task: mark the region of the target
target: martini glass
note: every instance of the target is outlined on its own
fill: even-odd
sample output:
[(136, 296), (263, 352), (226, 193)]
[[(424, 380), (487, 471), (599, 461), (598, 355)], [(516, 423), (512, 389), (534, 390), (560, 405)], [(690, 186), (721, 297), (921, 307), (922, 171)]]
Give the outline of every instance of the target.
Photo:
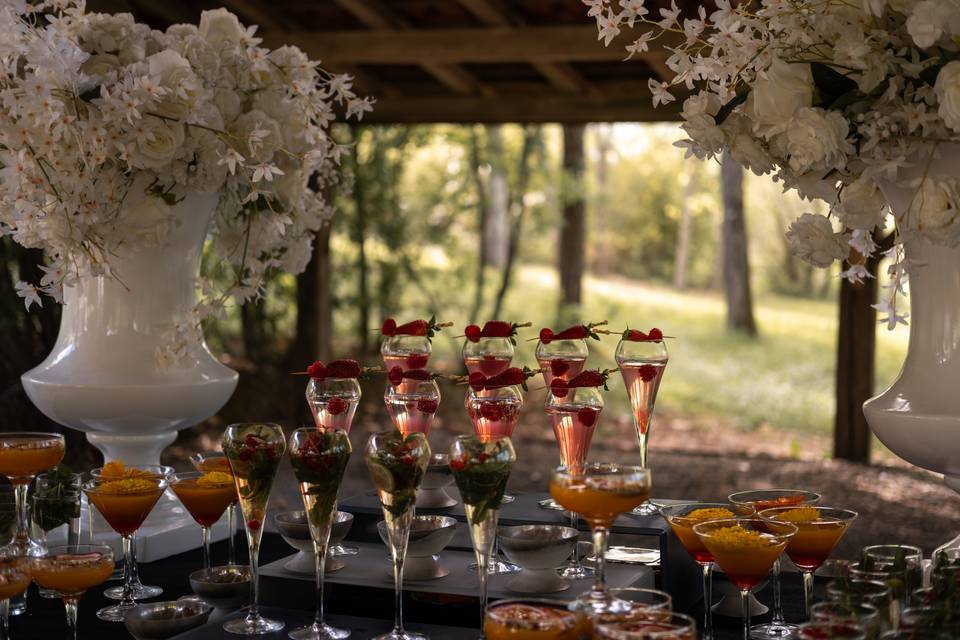
[[(546, 412), (550, 420), (559, 449), (561, 466), (571, 469), (580, 469), (585, 464), (597, 421), (604, 405), (602, 395), (596, 387), (578, 387), (570, 390), (562, 397), (548, 391), (545, 407)], [(568, 565), (561, 570), (561, 576), (575, 580), (594, 576), (594, 570), (581, 564), (578, 543)], [(560, 508), (553, 499), (541, 502), (541, 506), (548, 508)], [(577, 514), (570, 511), (571, 528), (577, 529)]]
[(311, 378), (307, 386), (305, 395), (316, 425), (317, 429), (337, 429), (349, 432), (361, 397), (361, 388), (356, 378), (325, 378), (321, 380)]
[[(473, 426), (475, 435), (482, 441), (504, 436), (511, 437), (519, 419), (520, 409), (523, 403), (523, 396), (518, 386), (508, 386), (494, 389), (475, 390), (470, 387), (465, 399), (465, 405)], [(497, 540), (495, 542), (489, 569), (490, 573), (496, 575), (504, 575), (520, 572), (519, 566), (501, 559)], [(506, 493), (501, 502), (508, 503), (515, 499)], [(473, 562), (468, 568), (476, 569), (477, 565)]]
[(812, 602), (814, 572), (825, 562), (858, 514), (851, 510), (809, 505), (797, 507), (777, 507), (760, 511), (758, 515), (766, 522), (770, 531), (775, 534), (787, 527), (793, 527), (798, 529), (787, 547), (787, 554), (803, 575), (805, 610), (809, 619)]
[(16, 555), (0, 555), (0, 640), (6, 640), (10, 639), (9, 622), (9, 600), (24, 593), (29, 586), (31, 579), (31, 557)]
[(136, 605), (133, 595), (133, 567), (132, 546), (133, 536), (153, 509), (167, 487), (167, 478), (154, 475), (142, 475), (117, 479), (102, 477), (95, 477), (84, 484), (82, 488), (88, 499), (115, 532), (121, 536), (124, 559), (124, 581), (119, 603), (99, 610), (96, 617), (109, 622), (123, 622), (126, 613)]
[(44, 550), (42, 546), (30, 538), (27, 495), (29, 485), (37, 474), (52, 469), (62, 461), (65, 451), (65, 441), (63, 436), (58, 434), (31, 432), (15, 432), (13, 433), (0, 433), (0, 473), (8, 478), (13, 486), (16, 506), (16, 535), (7, 550), (15, 555), (28, 556), (37, 556), (42, 554)]
[(476, 343), (466, 339), (462, 351), (462, 355), (468, 374), (479, 372), (488, 378), (498, 375), (510, 367), (515, 350), (514, 346), (509, 338), (499, 337), (482, 337)]
[(558, 467), (551, 474), (550, 491), (554, 499), (567, 510), (580, 514), (591, 526), (594, 543), (594, 554), (598, 561), (593, 588), (570, 604), (571, 609), (591, 614), (619, 613), (630, 610), (631, 603), (616, 598), (608, 592), (605, 582), (605, 567), (608, 541), (610, 529), (618, 516), (635, 508), (648, 498), (651, 490), (651, 475), (649, 470), (634, 466), (602, 463), (589, 463), (579, 468)]
[(428, 435), (431, 426), (441, 398), (439, 389), (434, 379), (428, 380), (407, 380), (396, 386), (388, 384), (385, 390), (384, 397), (387, 412), (396, 429), (400, 431), (404, 436), (416, 432)]
[(584, 368), (589, 353), (589, 349), (585, 340), (581, 339), (561, 339), (545, 343), (538, 341), (535, 351), (535, 356), (542, 371), (545, 386), (549, 389), (553, 378), (561, 378), (568, 381), (580, 373)]
[(698, 536), (728, 577), (740, 589), (743, 620), (743, 640), (750, 640), (750, 615), (749, 596), (752, 589), (766, 578), (775, 561), (783, 552), (792, 536), (797, 533), (797, 527), (786, 522), (775, 532), (770, 532), (766, 521), (754, 517), (705, 521), (693, 526), (693, 532)]
[[(395, 335), (396, 336), (385, 337), (381, 345), (381, 355), (387, 372), (397, 366), (403, 371), (422, 370), (427, 368), (432, 350), (431, 343), (427, 336)], [(412, 379), (404, 379), (398, 386), (401, 392), (405, 392), (414, 385)]]
[(691, 617), (681, 613), (669, 612), (648, 619), (595, 624), (593, 637), (597, 640), (697, 640), (696, 622)]
[(40, 587), (56, 591), (63, 600), (69, 632), (68, 637), (77, 640), (77, 617), (79, 601), (86, 591), (105, 582), (111, 575), (114, 565), (114, 556), (110, 547), (103, 545), (79, 544), (66, 545), (51, 547), (44, 556), (32, 560), (32, 578)]
[(352, 451), (347, 432), (343, 430), (298, 429), (291, 435), (288, 451), (295, 475), (298, 480), (314, 549), (316, 588), (316, 604), (314, 621), (310, 624), (291, 631), (288, 636), (294, 640), (341, 640), (350, 636), (351, 631), (332, 627), (325, 622), (324, 609), (324, 589), (325, 563), (331, 530), (336, 510), (337, 496), (344, 472)]
[(237, 495), (232, 474), (217, 471), (208, 473), (188, 472), (170, 475), (170, 487), (201, 528), (202, 535), (203, 569), (211, 569), (210, 552), (210, 529), (222, 516), (227, 507), (235, 500)]
[[(727, 499), (739, 508), (740, 515), (749, 515), (765, 509), (786, 506), (798, 506), (806, 504), (817, 504), (822, 497), (819, 493), (796, 489), (778, 489), (749, 490), (733, 493)], [(771, 621), (752, 626), (751, 637), (755, 640), (778, 640), (792, 637), (797, 629), (797, 625), (786, 622), (782, 607), (781, 586), (781, 561), (779, 557), (773, 565), (773, 609)]]
[[(232, 474), (227, 457), (221, 452), (199, 452), (190, 457), (191, 462), (196, 470), (205, 473), (216, 471)], [(235, 536), (235, 519), (237, 504), (237, 499), (234, 495), (234, 499), (226, 509), (227, 519), (228, 565), (236, 565)]]
[(568, 610), (565, 602), (531, 598), (502, 600), (487, 608), (484, 623), (484, 630), (487, 640), (578, 640), (589, 632), (589, 623), (582, 614)]
[[(117, 460), (90, 471), (93, 478), (121, 479), (125, 477), (144, 476), (152, 476), (162, 478), (167, 478), (175, 471), (172, 467), (163, 465), (127, 466)], [(130, 586), (134, 600), (144, 600), (160, 596), (164, 592), (160, 586), (142, 584), (139, 578), (138, 565), (136, 554), (137, 533), (135, 531), (131, 538), (131, 579)], [(124, 589), (122, 585), (105, 589), (103, 593), (106, 597), (115, 600), (123, 600)]]
[(366, 448), (365, 460), (378, 494), (382, 509), (392, 558), (395, 587), (395, 620), (393, 630), (379, 636), (374, 640), (426, 640), (427, 636), (404, 630), (402, 612), (402, 592), (403, 570), (416, 499), (416, 492), (422, 481), (431, 457), (431, 451), (425, 435), (419, 432), (404, 436), (395, 430), (371, 435)]
[[(640, 453), (640, 467), (648, 468), (648, 443), (657, 392), (668, 361), (667, 349), (664, 341), (633, 341), (621, 339), (616, 349), (615, 357), (630, 400)], [(658, 513), (656, 507), (648, 501), (633, 512), (637, 515), (648, 516)]]
[(238, 496), (248, 543), (251, 578), (251, 604), (245, 617), (227, 621), (223, 627), (227, 632), (242, 635), (257, 635), (279, 631), (284, 627), (284, 622), (261, 617), (258, 609), (259, 599), (258, 559), (269, 494), (286, 447), (285, 437), (280, 426), (272, 423), (239, 423), (228, 426), (223, 438), (223, 450), (230, 464)]
[(482, 440), (474, 435), (457, 437), (450, 449), (450, 467), (462, 498), (478, 569), (480, 585), (480, 638), (483, 640), (487, 601), (487, 577), (496, 534), (499, 511), (508, 479), (517, 456), (508, 436), (492, 437)]
[(713, 640), (712, 610), (712, 572), (714, 565), (714, 557), (693, 530), (694, 525), (710, 520), (734, 518), (736, 515), (729, 504), (719, 503), (687, 503), (660, 507), (660, 512), (685, 549), (701, 567), (703, 575), (704, 614), (703, 640)]

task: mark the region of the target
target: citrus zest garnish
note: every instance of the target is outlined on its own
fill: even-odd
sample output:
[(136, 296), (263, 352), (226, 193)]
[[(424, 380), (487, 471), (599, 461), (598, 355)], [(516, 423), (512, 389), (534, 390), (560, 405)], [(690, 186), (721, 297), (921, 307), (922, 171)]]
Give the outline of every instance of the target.
[(203, 487), (215, 487), (233, 484), (233, 478), (231, 474), (218, 471), (214, 471), (203, 474), (204, 475), (197, 479), (197, 485)]
[(97, 493), (111, 495), (141, 493), (158, 489), (157, 482), (141, 478), (124, 478), (117, 480), (113, 480), (101, 483), (97, 489)]
[(712, 532), (711, 536), (711, 540), (715, 545), (728, 550), (744, 550), (765, 548), (771, 545), (769, 541), (760, 533), (754, 530), (747, 529), (739, 525), (725, 527)]
[(107, 463), (101, 468), (100, 477), (103, 479), (115, 479), (150, 476), (148, 472), (132, 467), (128, 467), (121, 461), (116, 460)]
[(805, 523), (814, 522), (820, 519), (821, 515), (819, 509), (807, 506), (785, 511), (776, 515), (775, 519), (779, 521)]
[(696, 523), (712, 520), (729, 519), (735, 517), (735, 514), (729, 509), (718, 507), (713, 507), (709, 508), (703, 508), (695, 509), (681, 517), (687, 520)]

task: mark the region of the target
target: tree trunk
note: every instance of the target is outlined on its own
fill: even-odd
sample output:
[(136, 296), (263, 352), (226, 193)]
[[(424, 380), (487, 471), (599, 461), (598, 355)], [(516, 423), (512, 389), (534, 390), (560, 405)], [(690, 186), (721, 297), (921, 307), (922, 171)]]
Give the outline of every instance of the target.
[(330, 361), (332, 354), (332, 305), (330, 239), (331, 227), (328, 222), (317, 232), (313, 255), (304, 272), (297, 276), (297, 312), (295, 349), (291, 355), (291, 366), (298, 366), (308, 364), (315, 359)]
[(756, 336), (757, 330), (754, 318), (750, 285), (750, 274), (746, 231), (743, 206), (743, 169), (725, 152), (721, 166), (722, 193), (724, 212), (724, 218), (722, 227), (723, 249), (723, 271), (727, 309), (727, 325), (729, 329), (742, 332), (749, 336)]
[(487, 128), (487, 149), (491, 170), (486, 183), (486, 199), (487, 209), (484, 216), (484, 263), (488, 266), (503, 268), (506, 263), (509, 250), (509, 189), (505, 167), (505, 153), (503, 145), (501, 125), (492, 125)]
[(566, 189), (558, 259), (561, 293), (561, 308), (571, 305), (579, 305), (582, 301), (582, 285), (585, 257), (585, 204), (580, 186), (584, 170), (584, 154), (583, 147), (585, 126), (577, 124), (564, 124), (563, 129), (563, 158), (564, 180), (574, 188)]
[(471, 173), (473, 177), (477, 200), (478, 232), (480, 242), (477, 258), (474, 300), (468, 318), (469, 322), (479, 322), (479, 314), (483, 304), (485, 280), (486, 254), (486, 214), (488, 205), (486, 195), (486, 187), (481, 174), (481, 164), (480, 141), (475, 127), (471, 127), (470, 147)]
[[(353, 192), (356, 209), (353, 228), (353, 239), (357, 246), (357, 285), (358, 289), (357, 300), (357, 330), (358, 348), (360, 353), (366, 354), (369, 348), (370, 310), (369, 277), (369, 267), (367, 259), (365, 243), (367, 232), (367, 204), (364, 191), (365, 187), (363, 175), (360, 169), (360, 163), (355, 154), (359, 152), (356, 148), (354, 154), (350, 154), (354, 161), (355, 177)], [(353, 128), (353, 142), (358, 148), (360, 141), (360, 132), (359, 128)]]
[(594, 238), (599, 237), (599, 243), (596, 238), (593, 242), (594, 251), (590, 267), (594, 273), (603, 274), (609, 273), (612, 267), (609, 257), (613, 254), (608, 245), (610, 221), (608, 217), (609, 197), (609, 189), (610, 157), (615, 151), (612, 138), (612, 125), (608, 124), (590, 126), (596, 146), (596, 164), (590, 168), (596, 180), (596, 191), (591, 200), (592, 213), (591, 218), (595, 231)]
[(688, 171), (680, 205), (680, 221), (677, 238), (673, 276), (673, 287), (680, 290), (686, 289), (687, 284), (687, 270), (692, 221), (689, 201), (693, 194), (693, 186), (694, 180), (693, 171)]

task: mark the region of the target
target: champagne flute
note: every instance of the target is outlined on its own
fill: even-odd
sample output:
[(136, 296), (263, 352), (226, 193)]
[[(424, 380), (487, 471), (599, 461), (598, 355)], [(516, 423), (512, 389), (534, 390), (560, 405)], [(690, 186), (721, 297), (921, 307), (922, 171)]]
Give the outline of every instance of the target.
[(288, 450), (295, 476), (298, 480), (314, 548), (316, 585), (316, 609), (313, 623), (291, 631), (288, 636), (294, 640), (341, 640), (350, 636), (351, 631), (332, 627), (326, 623), (324, 617), (324, 593), (325, 563), (333, 519), (336, 511), (337, 494), (352, 450), (346, 430), (322, 430), (303, 428), (295, 431), (290, 438)]
[(426, 640), (426, 635), (404, 631), (402, 613), (402, 592), (403, 568), (416, 499), (416, 492), (421, 483), (431, 457), (431, 451), (424, 433), (414, 433), (404, 436), (398, 431), (373, 434), (368, 441), (365, 458), (367, 466), (375, 484), (382, 509), (392, 557), (395, 586), (395, 622), (392, 631), (379, 636), (374, 640)]
[(484, 639), (484, 621), (486, 616), (488, 568), (496, 535), (499, 510), (509, 476), (516, 459), (516, 455), (509, 437), (503, 436), (489, 437), (483, 440), (474, 435), (457, 437), (450, 449), (450, 467), (462, 498), (476, 559), (480, 584), (480, 602), (481, 606), (480, 639)]
[(87, 590), (103, 583), (110, 577), (114, 566), (114, 556), (110, 547), (103, 545), (81, 544), (70, 544), (50, 548), (44, 556), (32, 560), (32, 578), (39, 586), (57, 592), (63, 599), (68, 627), (68, 638), (77, 639), (77, 617), (79, 600)]
[(251, 603), (246, 617), (227, 621), (223, 627), (227, 632), (242, 635), (257, 635), (279, 631), (284, 627), (285, 622), (261, 617), (258, 608), (259, 598), (258, 559), (267, 505), (273, 482), (286, 447), (286, 441), (280, 425), (272, 423), (239, 423), (228, 426), (223, 438), (223, 449), (231, 468), (238, 495), (248, 543), (251, 578)]

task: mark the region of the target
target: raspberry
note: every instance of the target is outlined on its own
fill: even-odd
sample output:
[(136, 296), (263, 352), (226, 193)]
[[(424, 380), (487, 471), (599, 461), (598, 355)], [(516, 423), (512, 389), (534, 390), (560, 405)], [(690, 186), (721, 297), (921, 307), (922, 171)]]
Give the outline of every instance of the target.
[(449, 465), (454, 472), (462, 471), (467, 465), (467, 461), (464, 459), (457, 458), (459, 459), (452, 459), (449, 464)]
[(648, 337), (650, 341), (658, 342), (663, 339), (663, 335), (660, 329), (656, 328), (652, 328), (648, 333)]
[(390, 369), (388, 373), (388, 380), (394, 387), (402, 383), (404, 375), (402, 368), (398, 366), (395, 366)]
[(478, 325), (472, 324), (465, 328), (464, 332), (465, 336), (469, 341), (474, 343), (478, 342), (483, 335), (481, 328)]
[(656, 378), (657, 374), (657, 369), (655, 366), (648, 364), (644, 364), (639, 367), (639, 374), (641, 378), (644, 382), (649, 382)]
[(261, 526), (261, 522), (257, 519), (251, 519), (246, 522), (248, 528), (253, 531), (259, 530)]
[(548, 328), (542, 328), (539, 334), (539, 340), (544, 344), (549, 344), (554, 338), (554, 334), (552, 330)]
[(321, 361), (316, 361), (307, 368), (307, 372), (310, 377), (315, 379), (322, 380), (326, 377), (326, 368)]
[(486, 402), (481, 405), (480, 415), (486, 420), (495, 422), (501, 420), (503, 413), (500, 406), (492, 403)]
[(382, 335), (387, 336), (392, 336), (396, 334), (397, 325), (396, 321), (392, 318), (387, 318), (384, 322), (381, 329)]
[(420, 412), (428, 414), (433, 414), (437, 411), (438, 405), (438, 400), (430, 398), (420, 398), (417, 403), (417, 408)]
[(577, 415), (580, 422), (587, 427), (592, 427), (595, 423), (599, 414), (599, 410), (589, 407), (583, 407), (578, 411)]
[(569, 371), (571, 365), (567, 361), (559, 359), (555, 359), (550, 362), (550, 367), (552, 375), (556, 377), (562, 376)]
[(418, 353), (416, 354), (412, 354), (407, 357), (406, 362), (407, 367), (411, 370), (422, 369), (427, 366), (430, 356), (427, 354), (422, 354)]
[(334, 416), (339, 415), (348, 410), (348, 403), (339, 397), (334, 397), (327, 402), (327, 412)]

